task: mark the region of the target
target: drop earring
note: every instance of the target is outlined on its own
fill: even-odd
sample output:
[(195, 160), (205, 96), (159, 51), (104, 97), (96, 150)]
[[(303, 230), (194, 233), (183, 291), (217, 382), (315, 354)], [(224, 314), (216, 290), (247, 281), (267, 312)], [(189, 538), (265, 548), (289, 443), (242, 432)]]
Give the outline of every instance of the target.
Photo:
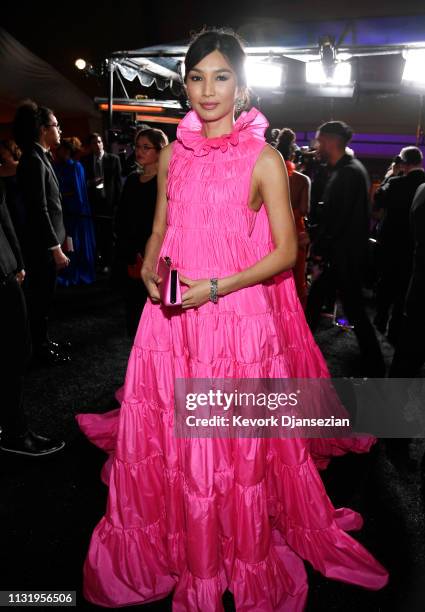
[(242, 99), (238, 98), (235, 103), (235, 110), (238, 112), (242, 111), (243, 107), (244, 107), (244, 103)]
[(192, 106), (189, 99), (188, 100), (187, 98), (186, 103), (187, 108), (191, 109), (192, 107)]

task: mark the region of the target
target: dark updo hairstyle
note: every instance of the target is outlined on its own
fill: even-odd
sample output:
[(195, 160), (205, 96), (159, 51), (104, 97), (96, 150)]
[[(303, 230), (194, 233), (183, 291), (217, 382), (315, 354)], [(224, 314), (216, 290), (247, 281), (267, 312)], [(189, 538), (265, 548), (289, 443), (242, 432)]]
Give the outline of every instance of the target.
[(290, 160), (295, 150), (295, 145), (296, 135), (292, 129), (288, 128), (284, 128), (279, 131), (277, 139), (276, 148), (282, 155), (286, 161)]
[(136, 143), (140, 137), (144, 137), (148, 139), (150, 143), (154, 146), (157, 151), (159, 151), (169, 143), (168, 138), (165, 133), (161, 130), (156, 128), (144, 127), (137, 132), (135, 138), (134, 142)]
[(40, 130), (42, 126), (47, 126), (50, 122), (50, 116), (54, 114), (52, 110), (46, 107), (38, 106), (33, 100), (26, 100), (18, 107), (13, 124), (13, 131), (15, 140), (20, 149), (24, 151), (33, 147), (40, 137)]
[(241, 38), (232, 30), (211, 28), (212, 29), (205, 29), (195, 35), (190, 44), (184, 60), (185, 70), (184, 81), (186, 82), (187, 76), (190, 70), (194, 68), (204, 57), (217, 50), (224, 56), (236, 74), (239, 91), (239, 99), (238, 110), (243, 110), (248, 106), (249, 98), (245, 68), (246, 56)]
[(11, 139), (7, 139), (5, 140), (1, 140), (0, 143), (0, 147), (1, 147), (6, 150), (10, 153), (14, 161), (19, 161), (19, 160), (21, 156), (21, 151), (15, 141)]

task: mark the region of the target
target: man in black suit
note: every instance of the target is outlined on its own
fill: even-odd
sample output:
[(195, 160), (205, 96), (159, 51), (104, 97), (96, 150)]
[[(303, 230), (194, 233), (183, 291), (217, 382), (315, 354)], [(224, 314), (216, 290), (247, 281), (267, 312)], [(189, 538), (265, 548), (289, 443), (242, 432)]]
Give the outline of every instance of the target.
[(58, 146), (60, 139), (60, 129), (53, 111), (44, 107), (39, 107), (33, 102), (27, 102), (18, 108), (14, 123), (15, 140), (23, 152), (17, 170), (18, 187), (21, 195), (25, 212), (25, 219), (22, 240), (22, 245), (27, 272), (25, 286), (34, 354), (39, 359), (48, 363), (68, 361), (70, 357), (60, 354), (58, 344), (48, 338), (48, 313), (55, 289), (57, 271), (68, 265), (69, 261), (61, 246), (65, 239), (65, 230), (63, 219), (59, 184), (51, 163), (50, 148)]
[(378, 239), (380, 250), (380, 276), (377, 294), (377, 314), (374, 323), (383, 334), (386, 330), (391, 305), (392, 313), (388, 328), (388, 338), (393, 344), (397, 343), (402, 320), (403, 309), (412, 268), (412, 245), (409, 218), (411, 206), (418, 187), (425, 182), (425, 173), (422, 166), (423, 157), (419, 148), (411, 146), (401, 149), (400, 156), (404, 169), (404, 175), (391, 178), (376, 191), (375, 198), (375, 207), (383, 209), (384, 215), (378, 235)]
[(25, 300), (21, 287), (25, 274), (23, 259), (17, 237), (6, 206), (3, 182), (0, 179), (0, 331), (1, 391), (2, 395), (0, 415), (1, 436), (0, 449), (10, 452), (34, 456), (49, 454), (59, 450), (64, 446), (64, 442), (51, 440), (33, 432), (28, 428), (23, 406), (23, 389), (25, 372), (31, 353), (31, 345)]
[(90, 153), (81, 159), (85, 169), (89, 200), (91, 205), (95, 228), (97, 249), (101, 264), (106, 272), (112, 264), (114, 246), (113, 223), (114, 216), (121, 197), (122, 183), (120, 158), (116, 155), (105, 152), (102, 137), (97, 133), (91, 133), (88, 140)]
[(388, 376), (396, 378), (412, 378), (416, 376), (425, 362), (425, 326), (424, 322), (425, 306), (425, 184), (421, 184), (417, 190), (410, 211), (410, 222), (413, 254), (412, 261), (412, 271), (408, 287), (404, 308), (401, 330)]
[(362, 365), (358, 375), (381, 377), (385, 375), (385, 366), (381, 350), (372, 325), (367, 316), (362, 295), (363, 278), (367, 263), (370, 213), (368, 192), (369, 182), (367, 173), (363, 165), (351, 155), (346, 152), (346, 147), (352, 136), (352, 131), (344, 122), (332, 121), (320, 126), (316, 135), (318, 151), (321, 159), (327, 161), (330, 169), (330, 175), (323, 196), (324, 204), (320, 223), (312, 245), (312, 253), (320, 260), (323, 271), (312, 283), (307, 301), (306, 314), (311, 330), (315, 331), (319, 323), (322, 306), (327, 295), (338, 292), (346, 316), (354, 328), (362, 356)]

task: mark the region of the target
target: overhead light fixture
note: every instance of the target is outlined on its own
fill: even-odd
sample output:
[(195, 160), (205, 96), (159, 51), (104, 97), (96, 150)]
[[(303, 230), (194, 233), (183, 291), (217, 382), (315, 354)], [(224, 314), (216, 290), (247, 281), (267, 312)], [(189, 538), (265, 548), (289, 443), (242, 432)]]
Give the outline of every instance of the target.
[(87, 67), (87, 63), (84, 59), (80, 58), (75, 61), (75, 65), (78, 70), (83, 70)]
[(310, 61), (306, 63), (306, 82), (310, 84), (326, 84), (327, 80), (323, 65), (321, 61)]
[(351, 64), (348, 62), (337, 62), (334, 67), (333, 77), (332, 78), (331, 83), (336, 86), (348, 86), (351, 82)]
[(102, 75), (102, 68), (96, 68), (91, 64), (82, 58), (78, 58), (74, 63), (75, 67), (86, 76), (94, 76), (98, 77)]
[(420, 49), (408, 49), (403, 52), (403, 56), (406, 60), (401, 80), (408, 84), (425, 87), (425, 74), (424, 70), (425, 58), (425, 48)]
[(307, 94), (311, 97), (318, 97), (341, 98), (352, 98), (354, 93), (354, 83), (346, 86), (336, 86), (327, 84), (323, 85), (316, 85), (308, 84), (306, 90)]
[(327, 75), (325, 69), (321, 61), (311, 61), (306, 63), (306, 82), (310, 84), (323, 85), (327, 84), (335, 86), (348, 86), (351, 82), (351, 64), (348, 62), (336, 62), (333, 67), (333, 71), (328, 71)]
[(276, 88), (280, 87), (282, 79), (282, 67), (278, 64), (267, 61), (262, 61), (252, 57), (248, 57), (245, 64), (245, 68), (248, 86), (252, 87), (267, 88)]
[(351, 77), (352, 68), (351, 63), (345, 60), (349, 59), (350, 55), (346, 53), (337, 54), (333, 39), (329, 37), (325, 37), (321, 39), (319, 48), (320, 54), (320, 60), (310, 61), (306, 62), (306, 82), (312, 85), (329, 86), (333, 88), (352, 86)]

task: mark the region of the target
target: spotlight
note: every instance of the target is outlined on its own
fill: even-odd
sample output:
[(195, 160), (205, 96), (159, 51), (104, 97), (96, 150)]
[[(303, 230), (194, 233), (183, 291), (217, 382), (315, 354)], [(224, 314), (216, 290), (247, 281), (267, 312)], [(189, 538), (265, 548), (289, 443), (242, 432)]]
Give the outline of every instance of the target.
[(338, 62), (334, 67), (333, 77), (332, 80), (332, 84), (338, 86), (346, 86), (350, 84), (351, 80), (351, 64), (348, 62)]
[(277, 88), (281, 85), (282, 75), (282, 68), (280, 65), (273, 63), (261, 61), (255, 58), (248, 57), (245, 64), (245, 68), (248, 86), (263, 88)]
[(327, 79), (322, 62), (320, 61), (310, 61), (306, 63), (306, 82), (312, 84), (325, 84), (327, 81)]
[(80, 58), (75, 61), (75, 65), (78, 70), (83, 70), (86, 68), (87, 64), (87, 63), (84, 59)]
[(425, 86), (425, 74), (423, 68), (425, 61), (425, 49), (409, 49), (403, 52), (403, 56), (406, 60), (402, 77), (402, 80), (412, 85)]
[(327, 84), (335, 86), (348, 86), (351, 82), (351, 64), (348, 62), (337, 62), (332, 66), (332, 70), (328, 65), (327, 72), (321, 61), (311, 61), (306, 63), (306, 82), (310, 84), (324, 85)]

